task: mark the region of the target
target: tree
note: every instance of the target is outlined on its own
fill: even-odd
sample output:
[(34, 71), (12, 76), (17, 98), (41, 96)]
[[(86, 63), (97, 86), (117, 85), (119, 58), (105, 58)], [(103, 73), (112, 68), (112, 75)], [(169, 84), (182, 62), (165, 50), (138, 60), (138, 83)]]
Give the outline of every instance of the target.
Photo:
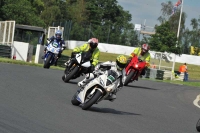
[[(169, 1), (165, 3), (161, 3), (162, 8), (161, 9), (162, 14), (158, 19), (161, 24), (166, 22), (167, 21), (169, 22), (170, 26), (170, 30), (176, 33), (177, 35), (179, 22), (180, 16), (180, 8), (177, 9), (175, 13), (175, 14), (172, 15), (172, 10), (174, 6), (172, 2), (170, 1)], [(182, 12), (181, 23), (180, 28), (180, 32), (178, 40), (181, 45), (182, 42), (182, 36), (185, 29), (185, 21), (187, 16), (185, 12)]]
[(69, 12), (70, 17), (72, 21), (75, 21), (79, 23), (79, 24), (86, 21), (87, 19), (87, 15), (86, 2), (83, 0), (79, 0), (75, 2), (70, 3), (72, 4), (71, 5), (68, 10)]
[(197, 56), (200, 51), (200, 37), (199, 39), (200, 33), (200, 27), (199, 29), (200, 23), (200, 15), (198, 20), (194, 18), (191, 20), (191, 25), (193, 28), (191, 32), (190, 31), (191, 35), (190, 41), (191, 43), (191, 47), (192, 45), (195, 49), (194, 48), (195, 56), (196, 54)]
[(180, 48), (178, 45), (176, 48), (176, 42), (177, 38), (175, 33), (170, 30), (171, 28), (169, 23), (168, 21), (164, 23), (159, 26), (156, 27), (156, 34), (152, 35), (153, 36), (149, 39), (149, 43), (150, 45), (152, 50), (163, 52), (168, 52), (172, 53), (179, 54), (181, 53)]
[(126, 11), (118, 4), (117, 0), (72, 0), (12, 0), (0, 0), (0, 20), (15, 20), (17, 24), (33, 25), (46, 27), (51, 26), (56, 26), (61, 25), (68, 20), (70, 20), (70, 25), (65, 24), (65, 31), (71, 29), (66, 27), (71, 27), (71, 23), (72, 21), (71, 35), (70, 39), (80, 40), (84, 41), (91, 37), (97, 37), (100, 42), (125, 45), (133, 46), (138, 44), (138, 38), (136, 33), (133, 28), (134, 27), (132, 23), (130, 23), (131, 19), (131, 14), (127, 11)]
[(44, 22), (35, 14), (34, 10), (31, 5), (31, 3), (27, 0), (17, 0), (19, 1), (13, 0), (6, 0), (4, 4), (1, 9), (3, 16), (2, 15), (3, 20), (14, 20), (19, 24), (31, 25), (40, 26), (44, 26)]
[(183, 32), (183, 36), (182, 39), (183, 37), (182, 43), (183, 41), (182, 46), (182, 53), (187, 54), (191, 53), (190, 52), (189, 49), (190, 40), (191, 36), (191, 33), (189, 29), (188, 28)]
[(99, 37), (101, 42), (106, 42), (116, 44), (121, 44), (126, 45), (130, 44), (130, 40), (132, 40), (126, 37), (124, 37), (128, 35), (128, 33), (131, 33), (131, 29), (133, 32), (133, 24), (130, 24), (131, 18), (131, 16), (129, 12), (128, 11), (124, 11), (122, 7), (120, 6), (116, 0), (103, 0), (99, 1), (95, 0), (86, 0), (87, 4), (86, 10), (87, 8), (88, 12), (88, 23), (92, 23), (93, 34)]

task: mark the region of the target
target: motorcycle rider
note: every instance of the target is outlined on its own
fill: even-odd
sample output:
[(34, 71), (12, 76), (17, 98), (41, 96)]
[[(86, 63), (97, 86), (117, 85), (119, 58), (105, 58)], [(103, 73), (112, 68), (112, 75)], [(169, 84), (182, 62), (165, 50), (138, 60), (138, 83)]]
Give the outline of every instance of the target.
[(46, 53), (47, 47), (48, 45), (54, 41), (58, 43), (59, 45), (60, 48), (61, 46), (61, 51), (59, 52), (56, 60), (54, 65), (57, 66), (57, 62), (58, 60), (61, 56), (61, 54), (66, 47), (65, 44), (65, 42), (62, 38), (62, 31), (61, 30), (57, 30), (54, 37), (53, 35), (52, 37), (48, 39), (50, 42), (46, 44), (44, 51), (44, 56), (43, 54), (42, 59), (44, 59)]
[(82, 81), (78, 82), (78, 86), (81, 87), (83, 87), (93, 79), (97, 77), (96, 76), (100, 73), (101, 73), (106, 70), (112, 70), (116, 72), (120, 81), (120, 83), (113, 93), (111, 93), (108, 100), (113, 101), (116, 99), (116, 93), (123, 87), (123, 83), (122, 81), (125, 74), (125, 69), (124, 69), (127, 63), (127, 58), (123, 55), (119, 55), (118, 57), (117, 55), (116, 62), (112, 61), (102, 62), (104, 63), (98, 64), (95, 68), (95, 70), (91, 73), (86, 74), (85, 78)]
[[(147, 62), (147, 66), (143, 69), (140, 75), (141, 76), (145, 75), (146, 71), (147, 68), (148, 66), (149, 67), (149, 65), (151, 57), (149, 52), (150, 48), (151, 47), (147, 44), (144, 44), (140, 47), (135, 48), (133, 52), (131, 54), (128, 60), (127, 66), (129, 64), (131, 60), (134, 55), (137, 55), (139, 59), (140, 58), (142, 61), (146, 61)], [(138, 80), (137, 78), (136, 80)]]
[[(99, 62), (99, 58), (100, 52), (97, 46), (98, 46), (98, 39), (96, 38), (92, 38), (90, 39), (89, 39), (87, 43), (84, 44), (79, 47), (75, 47), (73, 50), (73, 52), (71, 54), (71, 58), (74, 58), (77, 53), (84, 52), (90, 52), (92, 54), (91, 61), (92, 65), (91, 66), (88, 70), (88, 74), (89, 72), (93, 72), (95, 67), (98, 63)], [(68, 65), (70, 61), (70, 60), (64, 64), (67, 66), (68, 66)]]

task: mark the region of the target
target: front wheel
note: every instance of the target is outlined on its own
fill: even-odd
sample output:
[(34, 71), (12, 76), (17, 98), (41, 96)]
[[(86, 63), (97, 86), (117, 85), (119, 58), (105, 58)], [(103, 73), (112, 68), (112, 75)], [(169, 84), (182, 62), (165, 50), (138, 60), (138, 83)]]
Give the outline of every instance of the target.
[(75, 64), (72, 66), (72, 69), (71, 67), (69, 71), (65, 71), (65, 74), (63, 78), (62, 76), (63, 81), (66, 83), (71, 79), (72, 79), (73, 76), (78, 72), (79, 68), (78, 66), (74, 66)]
[(131, 80), (134, 75), (135, 72), (133, 71), (131, 71), (126, 78), (124, 83), (124, 87), (125, 85), (126, 87)]
[(200, 131), (200, 119), (199, 119), (196, 125), (196, 128), (199, 133)]
[(78, 92), (76, 92), (72, 98), (71, 101), (72, 104), (76, 106), (80, 105), (80, 102), (76, 99), (78, 94)]
[(94, 93), (92, 97), (91, 95), (91, 98), (84, 103), (83, 102), (82, 108), (83, 110), (87, 110), (89, 108), (94, 104), (96, 103), (98, 99), (102, 96), (102, 93), (97, 89)]
[(50, 54), (49, 54), (45, 62), (44, 61), (44, 66), (42, 67), (49, 69), (50, 67), (50, 63), (52, 55)]

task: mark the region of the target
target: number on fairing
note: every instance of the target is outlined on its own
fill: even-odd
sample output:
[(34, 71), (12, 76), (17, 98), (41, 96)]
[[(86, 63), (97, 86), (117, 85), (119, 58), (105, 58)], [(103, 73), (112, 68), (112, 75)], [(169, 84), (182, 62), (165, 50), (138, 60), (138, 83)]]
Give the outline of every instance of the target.
[(114, 78), (116, 77), (114, 77), (111, 75), (109, 75), (108, 78), (108, 80), (110, 80), (112, 84), (116, 79)]
[(58, 43), (56, 42), (55, 42), (51, 45), (56, 48), (58, 47)]

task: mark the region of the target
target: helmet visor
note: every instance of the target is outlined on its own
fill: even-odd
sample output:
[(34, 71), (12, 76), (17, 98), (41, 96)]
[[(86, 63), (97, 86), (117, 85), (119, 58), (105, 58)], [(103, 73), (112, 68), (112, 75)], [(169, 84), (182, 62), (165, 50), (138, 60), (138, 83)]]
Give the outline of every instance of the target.
[(93, 49), (95, 49), (97, 47), (97, 43), (90, 43), (90, 47)]
[(124, 67), (125, 69), (126, 64), (124, 64), (120, 63), (117, 59), (116, 62), (117, 66), (121, 71)]
[(61, 38), (61, 35), (57, 34), (56, 33), (56, 38), (59, 39)]

